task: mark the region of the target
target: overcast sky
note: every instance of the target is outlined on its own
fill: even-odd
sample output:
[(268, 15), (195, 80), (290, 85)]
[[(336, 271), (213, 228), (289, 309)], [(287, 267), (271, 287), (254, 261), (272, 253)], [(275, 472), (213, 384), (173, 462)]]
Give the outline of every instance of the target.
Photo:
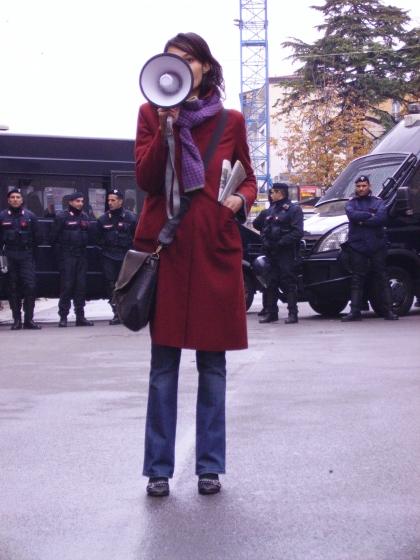
[[(1, 0), (0, 23), (0, 125), (7, 125), (12, 133), (46, 134), (134, 138), (138, 106), (142, 101), (138, 83), (139, 72), (148, 58), (162, 51), (165, 41), (179, 32), (193, 31), (202, 35), (223, 67), (226, 84), (226, 106), (239, 109), (240, 75), (240, 36), (233, 19), (239, 18), (239, 0), (213, 0), (206, 2), (183, 0), (71, 0)], [(310, 8), (311, 4), (323, 5), (321, 0), (294, 0), (290, 2), (278, 0), (268, 0), (268, 22), (270, 77), (286, 74), (293, 70), (281, 43), (291, 36), (312, 42), (317, 36), (314, 26), (320, 22), (320, 13)], [(420, 2), (416, 0), (394, 0), (391, 4), (409, 11), (415, 25), (420, 25)]]

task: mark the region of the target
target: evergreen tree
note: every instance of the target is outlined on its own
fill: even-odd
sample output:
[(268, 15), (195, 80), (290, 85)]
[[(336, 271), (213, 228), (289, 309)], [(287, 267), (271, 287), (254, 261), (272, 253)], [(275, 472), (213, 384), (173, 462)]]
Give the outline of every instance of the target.
[[(288, 96), (286, 111), (294, 106), (296, 101), (308, 102), (307, 95), (316, 92), (320, 99), (324, 98), (323, 90), (334, 86), (340, 99), (340, 112), (354, 105), (385, 121), (389, 126), (389, 115), (377, 108), (379, 104), (386, 99), (395, 99), (404, 105), (410, 95), (418, 96), (420, 85), (420, 45), (418, 28), (407, 30), (410, 19), (406, 11), (392, 6), (385, 6), (378, 0), (326, 0), (324, 6), (311, 6), (324, 14), (324, 23), (316, 28), (325, 34), (313, 44), (308, 44), (296, 38), (282, 44), (295, 50), (292, 59), (301, 60), (304, 64), (296, 73), (300, 80), (292, 83), (292, 93)], [(312, 99), (310, 103), (315, 104), (317, 99)]]
[[(379, 105), (386, 100), (397, 100), (403, 107), (411, 99), (418, 99), (420, 92), (420, 28), (409, 29), (410, 18), (405, 11), (395, 7), (383, 5), (380, 0), (325, 0), (324, 6), (311, 6), (324, 14), (324, 22), (316, 28), (325, 34), (311, 45), (295, 38), (282, 44), (294, 50), (291, 58), (303, 64), (287, 84), (288, 89), (283, 102), (282, 115), (287, 114), (294, 125), (292, 136), (298, 138), (297, 115), (301, 114), (301, 134), (308, 139), (308, 150), (297, 149), (298, 143), (290, 139), (288, 149), (297, 148), (293, 157), (295, 170), (316, 169), (330, 180), (350, 159), (368, 152), (373, 138), (366, 133), (366, 125), (368, 121), (382, 125), (385, 130), (394, 124), (392, 116)], [(323, 115), (322, 126), (307, 124), (316, 121), (311, 115), (319, 115), (320, 108)], [(328, 171), (325, 166), (329, 161), (332, 168)], [(316, 153), (323, 154), (317, 162)], [(326, 112), (322, 110), (326, 107), (330, 109)], [(339, 144), (341, 152), (336, 148)]]

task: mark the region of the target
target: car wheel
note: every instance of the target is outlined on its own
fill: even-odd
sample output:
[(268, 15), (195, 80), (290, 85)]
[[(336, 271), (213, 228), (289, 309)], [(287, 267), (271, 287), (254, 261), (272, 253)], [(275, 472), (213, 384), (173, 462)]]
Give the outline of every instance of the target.
[(248, 271), (244, 271), (244, 284), (245, 298), (246, 310), (249, 310), (253, 302), (254, 297), (255, 293), (255, 287), (253, 279)]
[[(413, 283), (410, 274), (403, 268), (395, 266), (387, 267), (387, 273), (389, 280), (391, 289), (393, 305), (393, 311), (400, 316), (407, 315), (412, 306), (414, 298), (413, 287)], [(385, 310), (384, 308), (382, 292), (373, 284), (370, 290), (370, 303), (374, 311), (380, 316), (384, 315)]]
[(318, 299), (313, 299), (309, 298), (309, 304), (315, 312), (325, 316), (334, 317), (338, 316), (344, 309), (347, 306), (348, 300), (341, 299), (341, 300), (322, 301)]

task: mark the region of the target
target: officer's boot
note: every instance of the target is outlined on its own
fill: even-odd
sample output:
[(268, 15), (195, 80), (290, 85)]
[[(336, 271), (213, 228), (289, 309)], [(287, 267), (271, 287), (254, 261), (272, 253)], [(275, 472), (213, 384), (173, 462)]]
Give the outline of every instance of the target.
[(278, 292), (277, 285), (273, 284), (269, 284), (266, 290), (266, 294), (264, 306), (265, 308), (265, 314), (259, 319), (259, 323), (267, 323), (274, 322), (278, 321), (277, 302)]
[(11, 330), (19, 330), (22, 328), (21, 307), (21, 299), (15, 296), (12, 296), (9, 301), (9, 303), (12, 313), (13, 319), (13, 323), (11, 327)]
[(262, 295), (262, 309), (258, 312), (258, 316), (261, 317), (262, 317), (267, 314), (267, 297), (266, 290), (263, 290)]
[(24, 329), (37, 330), (41, 329), (41, 326), (37, 324), (33, 321), (33, 317), (35, 304), (35, 297), (31, 296), (26, 296), (24, 302), (24, 322), (23, 327)]
[(112, 319), (109, 321), (109, 325), (116, 325), (121, 324), (121, 322), (117, 313), (116, 306), (111, 303), (111, 307), (114, 315)]
[(58, 325), (58, 327), (63, 328), (67, 327), (67, 315), (60, 313), (60, 319)]
[(298, 315), (297, 298), (297, 294), (295, 290), (288, 291), (287, 298), (288, 316), (286, 320), (285, 319), (285, 324), (293, 324), (298, 322)]
[(88, 320), (85, 318), (83, 309), (81, 310), (76, 310), (76, 321), (75, 326), (81, 327), (90, 326), (94, 326), (93, 322)]
[(348, 322), (361, 321), (362, 319), (361, 309), (363, 297), (363, 292), (360, 285), (358, 285), (351, 288), (351, 303), (350, 305), (351, 311), (340, 320), (344, 322)]

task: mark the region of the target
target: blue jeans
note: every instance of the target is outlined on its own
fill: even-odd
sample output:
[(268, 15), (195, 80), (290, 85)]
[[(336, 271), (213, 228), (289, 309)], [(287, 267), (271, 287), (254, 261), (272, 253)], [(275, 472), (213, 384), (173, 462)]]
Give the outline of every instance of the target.
[[(149, 477), (173, 477), (175, 462), (175, 437), (176, 433), (178, 378), (181, 353), (181, 349), (177, 348), (152, 344), (151, 365), (145, 439), (145, 452), (143, 474)], [(196, 351), (196, 361), (199, 374), (196, 419), (196, 474), (225, 473), (225, 450), (226, 446), (225, 421), (226, 367), (225, 352)]]

